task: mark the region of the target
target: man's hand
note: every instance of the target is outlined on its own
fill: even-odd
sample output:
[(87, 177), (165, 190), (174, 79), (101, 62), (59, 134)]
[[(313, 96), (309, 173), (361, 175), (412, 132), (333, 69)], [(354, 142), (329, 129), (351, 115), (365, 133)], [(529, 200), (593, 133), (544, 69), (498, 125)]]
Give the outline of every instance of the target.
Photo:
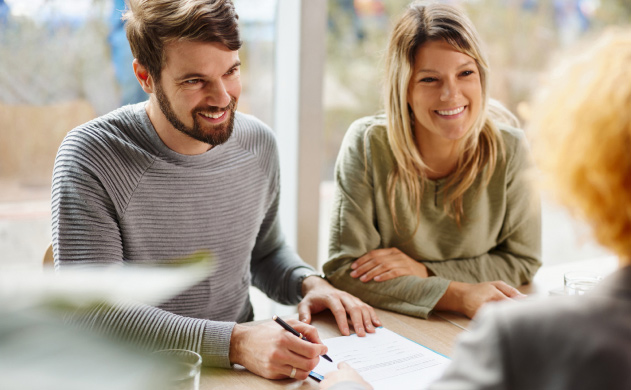
[(524, 295), (516, 289), (501, 281), (488, 282), (473, 284), (457, 282), (452, 281), (444, 295), (438, 302), (435, 307), (436, 310), (447, 310), (459, 312), (472, 319), (481, 306), (488, 302), (495, 301), (511, 300), (511, 299), (524, 297)]
[(304, 279), (302, 287), (303, 300), (299, 303), (298, 308), (300, 322), (311, 323), (311, 314), (320, 312), (328, 308), (333, 314), (340, 330), (343, 335), (350, 335), (349, 326), (347, 319), (347, 315), (350, 317), (351, 323), (357, 335), (361, 337), (365, 336), (366, 332), (373, 333), (375, 330), (375, 326), (382, 326), (373, 308), (352, 295), (343, 291), (337, 289), (321, 278), (317, 276), (310, 276)]
[(272, 321), (256, 326), (235, 325), (231, 336), (229, 357), (231, 363), (240, 364), (250, 371), (260, 376), (270, 379), (278, 379), (290, 377), (293, 368), (296, 368), (295, 379), (305, 380), (309, 373), (319, 363), (319, 356), (325, 354), (328, 349), (321, 341), (315, 327), (290, 319), (286, 322), (314, 343), (302, 340)]
[(374, 279), (377, 282), (384, 281), (407, 275), (412, 275), (424, 278), (428, 277), (428, 271), (425, 265), (411, 258), (397, 248), (389, 248), (372, 250), (356, 260), (351, 265), (352, 271), (349, 275), (354, 278), (358, 278), (363, 282), (367, 282)]
[(338, 365), (338, 370), (330, 372), (326, 374), (324, 380), (321, 381), (319, 387), (321, 389), (327, 389), (336, 384), (342, 382), (355, 382), (365, 387), (366, 390), (371, 390), (374, 388), (364, 380), (354, 369), (344, 362), (340, 362)]

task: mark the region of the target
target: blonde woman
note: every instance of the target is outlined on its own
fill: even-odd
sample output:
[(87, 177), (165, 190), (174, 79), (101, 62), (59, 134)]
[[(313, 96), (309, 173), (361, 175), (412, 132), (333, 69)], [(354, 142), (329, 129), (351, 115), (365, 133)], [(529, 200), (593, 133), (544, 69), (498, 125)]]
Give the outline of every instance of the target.
[(337, 287), (349, 291), (374, 306), (424, 318), (434, 309), (456, 311), (472, 317), (481, 305), (489, 301), (504, 300), (521, 296), (515, 287), (531, 281), (540, 264), (540, 214), (538, 201), (525, 187), (524, 173), (530, 162), (522, 131), (510, 126), (516, 122), (509, 112), (490, 100), (488, 93), (489, 69), (477, 32), (467, 17), (458, 9), (448, 5), (412, 3), (393, 29), (387, 53), (385, 100), (386, 114), (361, 119), (352, 124), (344, 139), (336, 165), (336, 195), (332, 221), (328, 263), (323, 266), (328, 279)]
[[(537, 116), (532, 127), (538, 134), (536, 148), (541, 165), (560, 200), (578, 215), (589, 222), (598, 241), (619, 256), (620, 269), (585, 296), (553, 299), (546, 302), (534, 301), (516, 305), (490, 305), (481, 311), (470, 332), (464, 332), (455, 349), (452, 363), (441, 380), (430, 386), (431, 390), (455, 389), (570, 390), (631, 390), (631, 220), (631, 114), (631, 30), (608, 32), (588, 49), (581, 50), (581, 54), (558, 68), (551, 78), (552, 82), (536, 107)], [(321, 382), (321, 388), (343, 390), (371, 388), (347, 364), (341, 364), (340, 369)]]

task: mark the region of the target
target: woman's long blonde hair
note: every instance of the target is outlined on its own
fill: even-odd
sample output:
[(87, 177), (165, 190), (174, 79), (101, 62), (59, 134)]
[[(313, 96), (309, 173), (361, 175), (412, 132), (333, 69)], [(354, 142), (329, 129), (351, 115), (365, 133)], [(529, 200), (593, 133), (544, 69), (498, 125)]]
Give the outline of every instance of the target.
[(479, 115), (459, 146), (459, 157), (455, 171), (441, 190), (444, 194), (444, 210), (460, 224), (464, 215), (463, 200), (465, 192), (471, 187), (480, 173), (487, 167), (484, 177), (484, 185), (488, 185), (495, 168), (498, 154), (504, 155), (504, 147), (499, 130), (491, 118), (517, 126), (516, 118), (498, 103), (489, 99), (488, 92), (489, 67), (476, 30), (469, 19), (457, 8), (441, 4), (414, 2), (407, 9), (394, 28), (388, 45), (386, 63), (385, 102), (388, 138), (396, 163), (388, 179), (389, 208), (393, 217), (395, 230), (399, 231), (395, 207), (398, 192), (407, 197), (416, 210), (417, 221), (420, 216), (420, 205), (428, 169), (416, 145), (407, 93), (417, 51), (427, 41), (444, 41), (475, 60), (480, 76), (482, 95), (482, 102)]

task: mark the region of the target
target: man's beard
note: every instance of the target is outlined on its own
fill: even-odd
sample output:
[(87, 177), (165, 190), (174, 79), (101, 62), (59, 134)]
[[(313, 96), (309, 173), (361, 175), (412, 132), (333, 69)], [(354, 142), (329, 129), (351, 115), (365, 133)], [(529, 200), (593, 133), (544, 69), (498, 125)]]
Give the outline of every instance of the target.
[[(233, 96), (228, 106), (223, 108), (212, 106), (202, 107), (198, 107), (193, 110), (191, 114), (193, 119), (193, 127), (188, 127), (178, 118), (173, 109), (160, 84), (156, 83), (156, 96), (161, 110), (167, 119), (174, 128), (196, 140), (215, 146), (225, 143), (230, 137), (233, 131), (236, 106), (236, 100)], [(199, 122), (198, 113), (202, 112), (207, 113), (216, 113), (226, 111), (230, 117), (228, 120), (213, 126), (211, 129), (204, 131), (201, 127)]]

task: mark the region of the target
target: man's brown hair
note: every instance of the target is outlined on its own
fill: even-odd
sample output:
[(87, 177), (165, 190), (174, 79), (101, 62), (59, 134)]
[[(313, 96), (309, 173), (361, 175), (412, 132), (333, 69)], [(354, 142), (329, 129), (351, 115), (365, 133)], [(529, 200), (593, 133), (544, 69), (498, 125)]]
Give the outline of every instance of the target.
[(241, 46), (238, 24), (238, 16), (231, 0), (127, 0), (127, 9), (123, 15), (123, 19), (126, 23), (126, 33), (133, 54), (140, 64), (147, 68), (151, 76), (158, 82), (166, 59), (164, 52), (165, 46), (172, 42), (184, 40), (200, 42), (217, 42), (232, 50), (238, 50)]

